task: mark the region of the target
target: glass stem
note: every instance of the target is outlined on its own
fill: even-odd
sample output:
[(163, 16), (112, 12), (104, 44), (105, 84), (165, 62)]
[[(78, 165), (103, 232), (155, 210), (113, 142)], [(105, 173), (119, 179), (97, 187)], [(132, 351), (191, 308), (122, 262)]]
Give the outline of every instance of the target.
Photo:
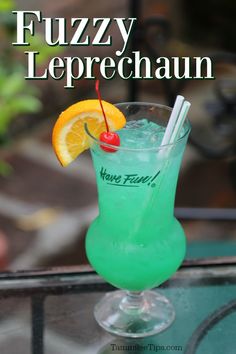
[(144, 294), (143, 292), (133, 291), (128, 291), (127, 290), (126, 295), (122, 300), (120, 304), (120, 308), (123, 312), (130, 313), (140, 313), (143, 311), (145, 304), (144, 298)]

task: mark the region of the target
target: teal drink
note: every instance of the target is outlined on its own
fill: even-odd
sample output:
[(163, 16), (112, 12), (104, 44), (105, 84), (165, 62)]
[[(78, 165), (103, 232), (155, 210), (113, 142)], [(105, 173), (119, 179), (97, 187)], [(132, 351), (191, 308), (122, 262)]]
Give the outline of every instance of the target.
[(119, 108), (124, 112), (128, 122), (126, 127), (119, 131), (121, 145), (116, 152), (110, 153), (103, 151), (98, 142), (94, 141), (91, 150), (97, 181), (99, 205), (99, 214), (89, 228), (86, 238), (86, 250), (89, 261), (96, 271), (107, 281), (116, 287), (127, 290), (134, 294), (157, 286), (169, 278), (177, 269), (184, 258), (186, 245), (184, 232), (180, 224), (174, 216), (174, 205), (175, 193), (179, 170), (189, 131), (189, 124), (185, 123), (178, 141), (174, 144), (160, 147), (170, 112), (168, 108), (163, 106), (143, 104), (120, 104)]

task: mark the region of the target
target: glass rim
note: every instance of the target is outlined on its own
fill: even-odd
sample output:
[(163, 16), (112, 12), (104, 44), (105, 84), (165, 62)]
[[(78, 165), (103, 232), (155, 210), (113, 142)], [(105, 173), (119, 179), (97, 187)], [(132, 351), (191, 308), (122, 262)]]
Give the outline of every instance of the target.
[[(97, 138), (93, 136), (89, 130), (88, 125), (87, 123), (84, 124), (84, 128), (87, 135), (98, 145), (100, 145), (111, 148), (118, 151), (131, 151), (135, 152), (152, 151), (159, 151), (165, 149), (170, 148), (177, 145), (181, 143), (189, 133), (191, 129), (191, 125), (189, 120), (190, 119), (186, 118), (184, 125), (187, 125), (187, 128), (183, 136), (179, 137), (175, 142), (167, 144), (161, 145), (157, 147), (137, 148), (133, 148), (118, 146), (106, 143), (101, 141)], [(127, 102), (129, 101), (125, 102), (121, 102), (113, 105), (117, 107), (118, 108), (125, 105), (134, 105), (153, 106), (159, 108), (165, 109), (171, 112), (172, 108), (168, 106), (162, 104), (146, 102), (141, 102), (137, 101), (133, 102)], [(92, 146), (89, 147), (92, 148)]]

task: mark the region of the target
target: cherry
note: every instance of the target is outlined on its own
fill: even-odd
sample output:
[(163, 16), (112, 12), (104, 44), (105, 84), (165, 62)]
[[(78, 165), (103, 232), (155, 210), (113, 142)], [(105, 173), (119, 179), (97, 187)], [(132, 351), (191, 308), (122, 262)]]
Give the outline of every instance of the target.
[[(120, 146), (120, 139), (118, 134), (114, 132), (109, 131), (109, 128), (105, 113), (102, 103), (101, 94), (100, 95), (99, 84), (99, 80), (96, 80), (95, 88), (98, 96), (99, 101), (103, 115), (106, 127), (106, 131), (105, 131), (101, 133), (99, 138), (100, 140), (101, 141), (105, 143), (117, 146)], [(117, 149), (110, 147), (102, 145), (100, 145), (101, 149), (102, 149), (107, 152), (115, 152), (118, 150)]]
[[(114, 132), (107, 131), (100, 133), (100, 141), (104, 142), (105, 143), (117, 146), (120, 146), (120, 138), (118, 134)], [(117, 149), (103, 145), (100, 145), (100, 146), (104, 151), (109, 152), (116, 152), (117, 150)]]

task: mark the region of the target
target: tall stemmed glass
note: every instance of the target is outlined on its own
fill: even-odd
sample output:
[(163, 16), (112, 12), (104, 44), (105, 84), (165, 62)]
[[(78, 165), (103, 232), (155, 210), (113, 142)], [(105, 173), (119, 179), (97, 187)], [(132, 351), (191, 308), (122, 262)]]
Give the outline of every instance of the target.
[(88, 126), (86, 130), (91, 140), (91, 152), (97, 180), (99, 209), (99, 214), (90, 226), (86, 238), (86, 250), (89, 261), (96, 271), (108, 282), (121, 290), (116, 291), (106, 294), (95, 307), (95, 317), (98, 323), (109, 332), (126, 337), (143, 337), (163, 331), (173, 322), (175, 315), (173, 307), (167, 298), (152, 289), (161, 284), (174, 274), (184, 258), (186, 245), (184, 232), (180, 224), (174, 216), (174, 203), (176, 187), (180, 165), (190, 130), (189, 121), (185, 122), (181, 135), (175, 143), (157, 147), (146, 147), (141, 134), (143, 119), (154, 122), (160, 126), (160, 134), (156, 129), (150, 139), (157, 139), (161, 133), (161, 127), (166, 127), (171, 112), (170, 108), (162, 105), (145, 103), (121, 103), (116, 106), (124, 113), (127, 121), (137, 121), (130, 125), (128, 134), (139, 142), (133, 147), (125, 146), (116, 147), (116, 152), (112, 153), (105, 152), (101, 147), (101, 143), (90, 134)]

